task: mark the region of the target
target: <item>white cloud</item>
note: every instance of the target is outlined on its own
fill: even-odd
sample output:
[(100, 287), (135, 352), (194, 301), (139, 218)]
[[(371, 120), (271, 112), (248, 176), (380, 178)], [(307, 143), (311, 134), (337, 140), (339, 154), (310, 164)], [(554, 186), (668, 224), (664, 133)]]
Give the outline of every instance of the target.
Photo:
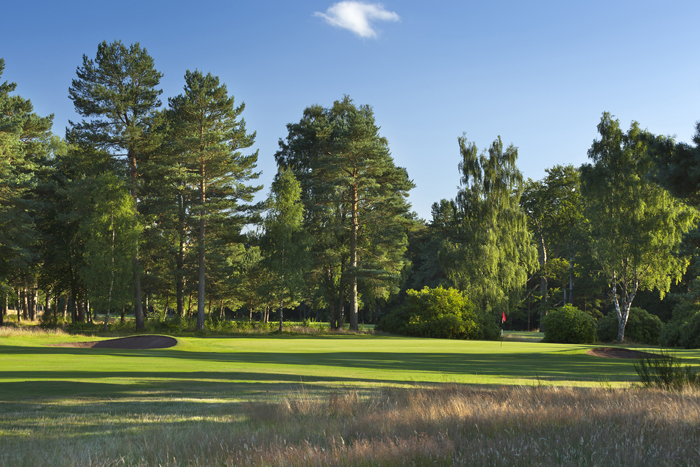
[(371, 4), (354, 1), (342, 1), (332, 5), (327, 9), (326, 13), (316, 12), (314, 15), (322, 18), (329, 24), (333, 26), (347, 29), (363, 38), (373, 38), (378, 35), (372, 26), (372, 21), (399, 21), (400, 19), (397, 13), (385, 10), (382, 4), (378, 3)]

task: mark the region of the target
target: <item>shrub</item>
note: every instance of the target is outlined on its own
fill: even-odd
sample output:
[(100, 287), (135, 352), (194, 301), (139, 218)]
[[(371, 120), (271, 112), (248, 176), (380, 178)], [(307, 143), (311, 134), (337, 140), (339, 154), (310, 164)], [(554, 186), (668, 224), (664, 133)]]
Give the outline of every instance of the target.
[(596, 341), (596, 322), (594, 318), (588, 314), (569, 304), (562, 307), (558, 308), (546, 315), (543, 319), (545, 334), (543, 342), (560, 343), (570, 343), (577, 344), (592, 343)]
[[(633, 307), (630, 311), (627, 323), (625, 329), (625, 340), (640, 343), (654, 345), (658, 344), (663, 324), (658, 317), (649, 313), (645, 309)], [(608, 342), (617, 340), (618, 330), (618, 321), (616, 313), (610, 313), (598, 321), (597, 335), (599, 340)]]
[(408, 290), (404, 305), (393, 311), (381, 319), (376, 328), (380, 331), (419, 337), (450, 338), (455, 339), (482, 339), (486, 338), (495, 339), (498, 334), (498, 327), (493, 323), (495, 330), (490, 327), (488, 317), (481, 316), (476, 313), (470, 300), (459, 291), (453, 288), (438, 287), (433, 289), (426, 287), (421, 290)]
[(700, 276), (690, 282), (688, 292), (677, 296), (679, 301), (675, 306), (673, 310), (673, 317), (663, 328), (660, 337), (660, 344), (667, 347), (673, 347), (678, 346), (688, 348), (700, 348)]
[(680, 390), (688, 386), (700, 386), (700, 376), (692, 370), (690, 366), (682, 366), (675, 356), (667, 352), (661, 351), (659, 355), (654, 355), (639, 359), (635, 365), (635, 369), (644, 387), (656, 387), (668, 390)]

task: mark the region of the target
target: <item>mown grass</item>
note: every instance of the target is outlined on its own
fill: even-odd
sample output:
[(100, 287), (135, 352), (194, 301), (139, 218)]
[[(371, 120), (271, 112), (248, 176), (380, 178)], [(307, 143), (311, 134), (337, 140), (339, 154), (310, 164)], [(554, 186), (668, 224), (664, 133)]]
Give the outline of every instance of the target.
[[(510, 465), (694, 465), (698, 456), (699, 392), (687, 391), (671, 393), (635, 388), (637, 378), (633, 360), (603, 359), (584, 354), (588, 346), (545, 344), (534, 342), (488, 342), (417, 339), (375, 335), (294, 335), (224, 338), (179, 337), (176, 348), (153, 350), (121, 350), (53, 347), (48, 344), (77, 340), (95, 340), (95, 336), (81, 336), (52, 331), (0, 330), (0, 465)], [(698, 364), (699, 351), (678, 351), (685, 364)]]

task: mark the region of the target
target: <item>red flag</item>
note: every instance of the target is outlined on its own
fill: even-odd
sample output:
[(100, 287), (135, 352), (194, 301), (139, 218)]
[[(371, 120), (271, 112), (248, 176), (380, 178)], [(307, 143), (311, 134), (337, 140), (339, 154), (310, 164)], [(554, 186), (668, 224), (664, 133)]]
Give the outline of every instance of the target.
[(502, 323), (505, 323), (506, 321), (506, 316), (504, 310), (503, 312), (502, 319)]

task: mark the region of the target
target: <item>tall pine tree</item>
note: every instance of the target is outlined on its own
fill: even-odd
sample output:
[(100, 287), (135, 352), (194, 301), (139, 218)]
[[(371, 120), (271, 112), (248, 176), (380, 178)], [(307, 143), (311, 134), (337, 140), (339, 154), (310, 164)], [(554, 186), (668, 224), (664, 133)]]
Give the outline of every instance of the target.
[(357, 106), (346, 96), (327, 110), (317, 105), (307, 108), (301, 121), (287, 126), (289, 132), (286, 141), (280, 141), (280, 149), (275, 156), (279, 166), (292, 169), (302, 185), (302, 195), (307, 209), (306, 226), (315, 238), (315, 262), (318, 276), (324, 279), (333, 328), (342, 328), (346, 293), (350, 302), (350, 330), (358, 330), (359, 284), (362, 280), (368, 288), (377, 288), (395, 281), (404, 264), (403, 254), (406, 248), (406, 214), (409, 208), (407, 201), (408, 191), (414, 187), (405, 169), (395, 166), (386, 138), (380, 136), (372, 108), (368, 105)]
[[(69, 122), (66, 138), (70, 143), (103, 151), (124, 162), (128, 166), (129, 188), (135, 205), (134, 222), (139, 224), (139, 182), (140, 172), (148, 155), (159, 144), (158, 135), (154, 123), (154, 117), (161, 102), (159, 97), (162, 92), (158, 87), (162, 74), (155, 69), (152, 57), (137, 43), (127, 47), (120, 41), (109, 43), (103, 41), (98, 47), (95, 59), (91, 60), (85, 55), (69, 90), (69, 97), (73, 101), (76, 112), (84, 118), (80, 123)], [(133, 273), (134, 277), (134, 309), (137, 330), (145, 327), (142, 302), (139, 251), (138, 244), (135, 250)]]
[(250, 185), (249, 181), (257, 178), (260, 174), (254, 171), (257, 161), (257, 151), (249, 155), (243, 155), (241, 151), (254, 145), (255, 133), (247, 134), (244, 120), (239, 118), (246, 105), (235, 106), (233, 96), (229, 97), (226, 85), (220, 83), (218, 77), (196, 71), (186, 71), (184, 93), (169, 100), (176, 149), (186, 160), (185, 165), (193, 175), (191, 188), (195, 191), (191, 214), (198, 220), (198, 316), (197, 329), (204, 329), (206, 266), (207, 248), (211, 246), (213, 238), (225, 243), (232, 241), (249, 219), (256, 207), (241, 202), (251, 202), (254, 194), (262, 187)]

